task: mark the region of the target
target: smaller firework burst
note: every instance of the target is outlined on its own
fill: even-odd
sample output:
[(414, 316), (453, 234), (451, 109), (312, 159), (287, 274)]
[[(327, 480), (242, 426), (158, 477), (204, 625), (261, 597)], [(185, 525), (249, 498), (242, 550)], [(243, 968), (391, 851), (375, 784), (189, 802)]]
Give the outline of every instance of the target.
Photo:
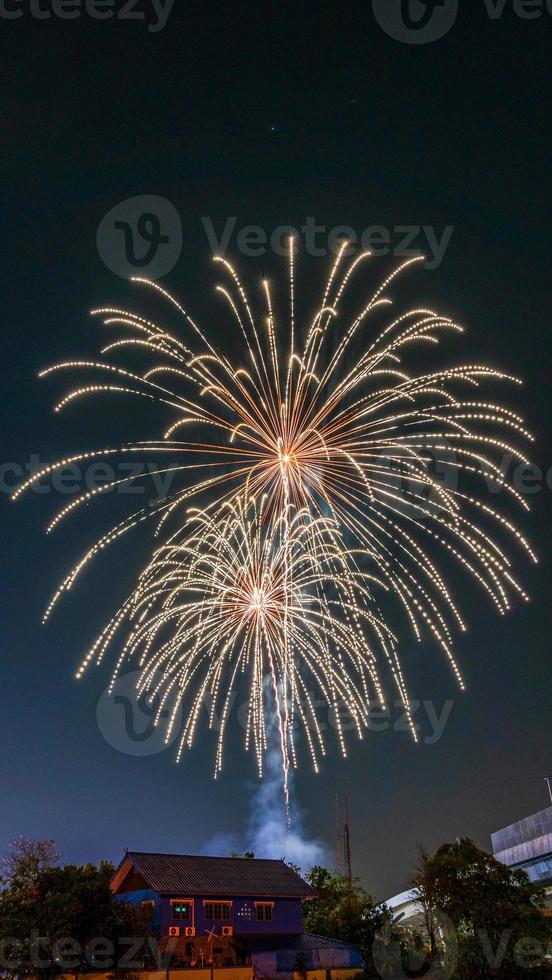
[(224, 739), (233, 695), (243, 674), (248, 698), (245, 747), (253, 746), (261, 776), (270, 719), (276, 717), (286, 786), (289, 766), (296, 764), (295, 727), (302, 728), (316, 769), (326, 747), (317, 711), (321, 704), (332, 711), (342, 752), (346, 753), (342, 717), (345, 711), (361, 737), (367, 722), (370, 698), (382, 701), (377, 656), (393, 660), (395, 639), (380, 619), (373, 591), (377, 578), (357, 568), (354, 553), (345, 548), (335, 521), (288, 506), (278, 521), (266, 520), (265, 496), (258, 502), (239, 497), (216, 512), (190, 509), (185, 525), (155, 552), (134, 590), (94, 643), (78, 672), (79, 678), (93, 660), (101, 662), (108, 647), (124, 634), (112, 682), (129, 660), (141, 665), (138, 693), (146, 691), (158, 702), (156, 725), (168, 711), (167, 740), (183, 705), (187, 707), (178, 755), (193, 744), (203, 706), (208, 706), (210, 728), (218, 727), (215, 774), (222, 769)]

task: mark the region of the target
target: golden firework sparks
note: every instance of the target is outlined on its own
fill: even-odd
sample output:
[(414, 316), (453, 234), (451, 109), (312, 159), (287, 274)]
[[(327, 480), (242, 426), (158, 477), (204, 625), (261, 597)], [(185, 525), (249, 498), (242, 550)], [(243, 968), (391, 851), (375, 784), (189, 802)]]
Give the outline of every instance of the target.
[(77, 673), (79, 678), (93, 660), (99, 664), (121, 633), (124, 637), (110, 687), (129, 660), (140, 664), (137, 694), (147, 691), (157, 704), (156, 725), (171, 704), (166, 736), (170, 741), (181, 706), (189, 705), (180, 739), (179, 758), (184, 747), (192, 747), (203, 707), (208, 706), (210, 728), (218, 728), (215, 774), (222, 770), (224, 739), (237, 680), (245, 674), (248, 692), (245, 748), (253, 744), (260, 776), (267, 744), (267, 703), (279, 734), (286, 798), (288, 768), (296, 762), (294, 729), (301, 726), (317, 771), (319, 756), (325, 753), (323, 729), (318, 717), (321, 704), (330, 709), (341, 749), (345, 755), (344, 712), (361, 738), (369, 715), (369, 692), (382, 703), (377, 650), (392, 661), (395, 656), (395, 639), (382, 619), (373, 596), (374, 583), (385, 589), (385, 583), (356, 567), (356, 556), (345, 548), (334, 519), (317, 517), (289, 506), (277, 520), (265, 521), (266, 498), (245, 501), (238, 497), (215, 512), (189, 509), (182, 527), (154, 552), (136, 587), (93, 644)]
[[(153, 587), (152, 608), (158, 606), (157, 584), (164, 574), (171, 576), (184, 529), (189, 529), (188, 504), (196, 499), (202, 504), (202, 533), (225, 554), (224, 534), (237, 535), (237, 526), (255, 553), (283, 568), (293, 564), (299, 524), (302, 561), (319, 555), (321, 522), (330, 521), (342, 558), (331, 548), (317, 587), (335, 589), (341, 600), (341, 619), (328, 608), (326, 626), (318, 624), (317, 681), (334, 695), (336, 646), (342, 649), (344, 629), (350, 630), (357, 674), (344, 672), (359, 731), (365, 718), (368, 674), (380, 699), (374, 629), (402, 701), (408, 709), (408, 694), (390, 622), (394, 612), (387, 601), (385, 615), (374, 612), (372, 591), (357, 578), (375, 568), (394, 604), (403, 610), (416, 638), (432, 637), (444, 652), (460, 686), (464, 686), (454, 654), (454, 632), (466, 628), (449, 580), (458, 565), (504, 614), (515, 596), (527, 597), (512, 568), (511, 543), (536, 560), (528, 542), (508, 516), (485, 500), (486, 485), (494, 480), (514, 503), (529, 507), (501, 469), (502, 457), (528, 462), (513, 442), (531, 438), (518, 414), (497, 402), (475, 396), (482, 384), (519, 381), (478, 361), (408, 371), (408, 354), (415, 345), (434, 349), (443, 337), (463, 331), (452, 319), (423, 306), (390, 316), (390, 291), (401, 274), (422, 259), (409, 259), (398, 266), (350, 319), (342, 315), (350, 284), (371, 257), (367, 251), (346, 265), (346, 242), (337, 255), (317, 311), (301, 332), (297, 326), (294, 242), (289, 240), (289, 297), (285, 314), (278, 312), (268, 281), (261, 283), (262, 311), (256, 312), (234, 268), (225, 258), (216, 257), (228, 280), (217, 287), (242, 342), (242, 361), (220, 350), (177, 301), (157, 283), (138, 278), (134, 282), (155, 292), (183, 318), (183, 330), (176, 334), (131, 311), (107, 307), (92, 312), (122, 334), (101, 349), (102, 359), (68, 360), (46, 369), (41, 376), (69, 370), (91, 373), (92, 380), (69, 391), (55, 406), (56, 412), (94, 394), (131, 397), (163, 405), (173, 415), (162, 439), (134, 442), (61, 459), (33, 474), (14, 495), (61, 467), (105, 456), (153, 454), (170, 459), (151, 474), (169, 472), (181, 482), (170, 496), (132, 514), (93, 544), (66, 576), (48, 606), (45, 617), (99, 552), (135, 526), (155, 518), (159, 547), (140, 578), (137, 590), (104, 632), (86, 662), (101, 649)], [(259, 759), (263, 740), (262, 679), (271, 676), (286, 767), (293, 749), (286, 711), (304, 686), (294, 653), (302, 651), (303, 668), (317, 642), (297, 639), (296, 597), (284, 574), (270, 604), (264, 590), (242, 598), (227, 622), (226, 646), (212, 634), (216, 601), (229, 613), (212, 581), (208, 600), (199, 589), (173, 639), (159, 648), (149, 612), (144, 614), (151, 663), (166, 665), (168, 685), (184, 694), (198, 675), (197, 658), (201, 659), (207, 684), (223, 689), (222, 657), (237, 670), (249, 664), (251, 717), (248, 729)], [(48, 531), (96, 495), (129, 481), (128, 477), (82, 493), (55, 514)], [(145, 369), (130, 370), (119, 357), (137, 351), (150, 360)], [(251, 529), (245, 501), (262, 499), (262, 523), (256, 515)], [(144, 641), (143, 633), (133, 624), (125, 652)], [(192, 711), (183, 741), (193, 737), (198, 717)], [(363, 629), (371, 638), (370, 654), (361, 654)], [(205, 574), (196, 545), (195, 574)], [(440, 468), (453, 479), (439, 480)]]

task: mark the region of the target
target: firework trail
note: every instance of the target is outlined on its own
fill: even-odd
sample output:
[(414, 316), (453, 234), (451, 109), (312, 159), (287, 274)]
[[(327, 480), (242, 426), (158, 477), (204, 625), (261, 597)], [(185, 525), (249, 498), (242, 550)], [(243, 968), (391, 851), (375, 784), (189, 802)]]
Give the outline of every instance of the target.
[[(514, 443), (531, 438), (518, 414), (498, 402), (477, 396), (482, 383), (519, 382), (502, 372), (474, 361), (408, 371), (406, 363), (412, 347), (435, 348), (443, 338), (463, 331), (453, 320), (423, 306), (392, 316), (390, 292), (399, 276), (422, 259), (406, 260), (387, 277), (351, 318), (343, 313), (350, 286), (371, 256), (364, 252), (347, 264), (345, 243), (336, 258), (317, 310), (299, 331), (296, 321), (294, 242), (289, 239), (289, 293), (281, 313), (267, 281), (261, 283), (262, 312), (255, 311), (233, 266), (218, 256), (227, 283), (217, 287), (242, 343), (241, 362), (221, 351), (176, 300), (158, 284), (136, 278), (136, 286), (153, 291), (181, 318), (181, 328), (173, 333), (136, 313), (111, 307), (93, 311), (107, 327), (121, 332), (101, 350), (102, 359), (64, 361), (41, 372), (41, 376), (69, 371), (92, 375), (58, 401), (56, 412), (95, 395), (136, 398), (162, 405), (173, 417), (161, 439), (126, 443), (62, 459), (40, 470), (18, 488), (13, 497), (62, 466), (108, 456), (154, 454), (169, 461), (151, 474), (169, 472), (182, 483), (170, 496), (136, 512), (104, 534), (75, 564), (51, 599), (45, 618), (94, 557), (132, 528), (154, 519), (157, 545), (133, 592), (87, 655), (84, 666), (101, 659), (107, 645), (126, 626), (129, 630), (117, 665), (137, 654), (145, 675), (162, 668), (166, 693), (179, 698), (194, 696), (182, 744), (191, 744), (197, 725), (200, 691), (223, 698), (240, 672), (248, 676), (250, 709), (246, 742), (254, 746), (260, 768), (266, 738), (263, 678), (271, 677), (272, 707), (278, 718), (284, 769), (295, 762), (291, 716), (301, 715), (315, 765), (323, 747), (307, 698), (306, 676), (330, 705), (341, 698), (350, 708), (361, 735), (369, 697), (383, 699), (379, 665), (386, 664), (408, 713), (408, 698), (393, 621), (399, 608), (417, 640), (429, 635), (443, 651), (460, 686), (464, 685), (454, 654), (454, 634), (466, 628), (449, 579), (467, 573), (503, 614), (517, 597), (528, 598), (513, 570), (512, 545), (536, 560), (527, 540), (502, 510), (485, 502), (485, 488), (494, 480), (512, 502), (528, 510), (527, 503), (501, 470), (502, 457), (528, 462)], [(48, 531), (100, 493), (129, 482), (129, 477), (80, 494), (54, 516)], [(385, 613), (378, 608), (369, 574), (375, 572), (386, 593)], [(133, 371), (121, 359), (134, 351), (148, 362)], [(271, 582), (273, 601), (267, 605), (262, 578)], [(221, 732), (215, 769), (223, 765)], [(452, 479), (444, 482), (436, 475), (443, 468)], [(190, 502), (204, 509), (190, 515)]]

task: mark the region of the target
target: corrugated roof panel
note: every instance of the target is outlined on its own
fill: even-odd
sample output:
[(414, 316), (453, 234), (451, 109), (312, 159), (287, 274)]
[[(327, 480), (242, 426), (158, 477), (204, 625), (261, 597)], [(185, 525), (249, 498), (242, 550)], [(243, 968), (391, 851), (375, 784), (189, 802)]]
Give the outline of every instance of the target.
[(146, 852), (128, 852), (124, 858), (131, 861), (137, 871), (154, 890), (162, 894), (171, 894), (227, 896), (247, 896), (297, 898), (314, 897), (315, 891), (282, 860), (214, 857), (191, 855), (162, 854)]

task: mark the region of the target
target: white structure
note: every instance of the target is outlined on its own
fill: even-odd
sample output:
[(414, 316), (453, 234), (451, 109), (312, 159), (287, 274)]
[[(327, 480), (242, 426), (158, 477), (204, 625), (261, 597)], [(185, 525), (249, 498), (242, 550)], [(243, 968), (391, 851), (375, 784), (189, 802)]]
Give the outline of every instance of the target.
[(407, 924), (418, 925), (423, 924), (423, 913), (421, 905), (418, 899), (416, 890), (412, 889), (398, 894), (390, 899), (386, 900), (385, 904), (392, 913), (394, 917), (401, 915), (401, 923)]

